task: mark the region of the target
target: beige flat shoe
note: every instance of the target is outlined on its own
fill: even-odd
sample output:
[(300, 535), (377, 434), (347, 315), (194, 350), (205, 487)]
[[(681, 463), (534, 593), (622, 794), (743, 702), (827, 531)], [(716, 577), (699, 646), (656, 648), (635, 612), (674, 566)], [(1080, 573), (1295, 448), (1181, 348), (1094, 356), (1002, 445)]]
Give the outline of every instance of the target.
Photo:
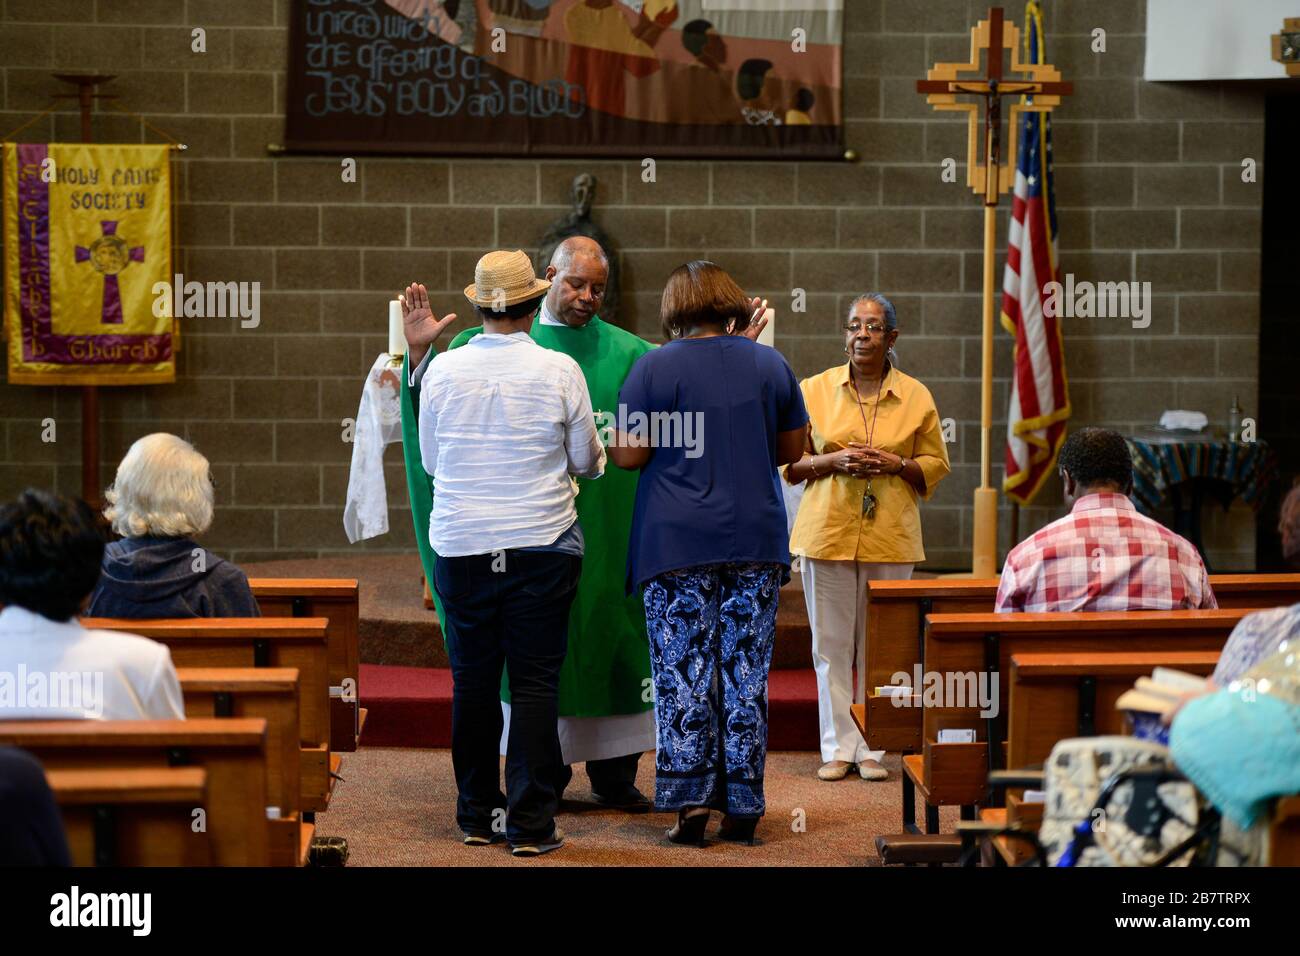
[(858, 764), (858, 771), (861, 778), (868, 781), (878, 781), (888, 779), (888, 771), (876, 761), (864, 761)]
[(852, 766), (851, 762), (835, 760), (826, 763), (817, 771), (817, 775), (820, 780), (827, 781), (836, 781), (844, 779)]

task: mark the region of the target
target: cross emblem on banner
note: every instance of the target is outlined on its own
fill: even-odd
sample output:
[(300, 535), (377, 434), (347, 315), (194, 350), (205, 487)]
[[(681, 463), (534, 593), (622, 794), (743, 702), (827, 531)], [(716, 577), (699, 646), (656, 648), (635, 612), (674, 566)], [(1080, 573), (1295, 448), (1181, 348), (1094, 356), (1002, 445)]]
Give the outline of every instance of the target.
[[(986, 205), (996, 205), (998, 196), (1013, 186), (1018, 128), (1017, 115), (1023, 111), (1048, 112), (1060, 104), (1062, 96), (1073, 93), (1071, 82), (1061, 82), (1061, 74), (1051, 64), (1027, 62), (1022, 58), (1019, 27), (1004, 20), (1003, 9), (990, 8), (988, 19), (979, 21), (971, 31), (971, 55), (968, 63), (938, 63), (927, 72), (927, 79), (917, 81), (917, 92), (927, 94), (927, 102), (939, 110), (968, 112), (968, 163), (967, 184), (977, 193), (984, 194)], [(1008, 114), (1008, 136), (1006, 150), (1001, 147), (1001, 98), (1012, 95), (1032, 97), (1031, 101), (1012, 104)], [(984, 149), (978, 143), (977, 116), (980, 102), (959, 101), (958, 95), (971, 94), (983, 100), (985, 124)], [(1009, 72), (1029, 75), (1026, 80), (1004, 79), (1003, 52), (1011, 50)], [(980, 75), (981, 50), (984, 55), (984, 74)], [(961, 77), (965, 74), (977, 74), (969, 79)], [(996, 176), (989, 176), (989, 170), (997, 170)]]
[(89, 261), (97, 272), (101, 273), (104, 278), (101, 319), (103, 324), (122, 324), (124, 320), (117, 275), (133, 261), (143, 263), (145, 253), (144, 246), (131, 247), (115, 233), (118, 223), (114, 221), (101, 221), (102, 235), (87, 247), (79, 246), (75, 247), (75, 260), (79, 263)]

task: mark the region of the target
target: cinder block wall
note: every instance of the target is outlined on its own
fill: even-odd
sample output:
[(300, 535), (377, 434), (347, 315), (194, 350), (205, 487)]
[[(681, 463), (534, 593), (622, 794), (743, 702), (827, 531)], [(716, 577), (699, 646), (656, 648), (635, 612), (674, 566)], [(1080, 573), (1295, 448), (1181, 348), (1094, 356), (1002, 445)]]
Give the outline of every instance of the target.
[[(338, 158), (267, 155), (283, 134), (288, 0), (3, 0), (0, 40), (1, 128), (23, 124), (47, 105), (57, 69), (114, 73), (117, 102), (190, 145), (177, 167), (180, 262), (187, 279), (261, 281), (263, 318), (256, 330), (218, 319), (188, 322), (176, 386), (104, 390), (105, 482), (130, 441), (165, 428), (190, 438), (212, 460), (220, 505), (209, 545), (240, 560), (347, 552), (341, 518), (350, 454), (339, 422), (356, 412), (362, 374), (385, 345), (386, 300), (406, 281), (426, 282), (440, 309), (466, 311), (460, 294), (481, 251), (498, 246), (534, 248), (547, 225), (565, 211), (571, 176), (586, 169), (599, 176), (596, 219), (618, 242), (623, 269), (625, 325), (656, 339), (658, 296), (670, 268), (703, 255), (729, 267), (748, 291), (771, 298), (779, 311), (779, 346), (802, 377), (843, 360), (838, 326), (852, 295), (873, 288), (892, 296), (900, 311), (902, 365), (929, 385), (943, 415), (959, 422), (953, 473), (922, 511), (931, 567), (958, 568), (970, 559), (970, 498), (978, 473), (981, 209), (964, 181), (965, 123), (927, 108), (913, 84), (933, 62), (966, 59), (969, 27), (987, 8), (974, 0), (848, 0), (844, 62), (848, 145), (862, 156), (859, 164), (660, 161), (656, 184), (642, 183), (639, 162), (359, 158), (357, 183), (343, 183)], [(1249, 415), (1256, 409), (1261, 183), (1241, 183), (1240, 160), (1263, 157), (1263, 95), (1249, 84), (1152, 84), (1141, 81), (1146, 6), (1141, 0), (1047, 1), (1048, 54), (1076, 86), (1054, 123), (1062, 265), (1080, 281), (1151, 281), (1156, 300), (1150, 327), (1140, 331), (1123, 319), (1069, 319), (1065, 347), (1076, 423), (1104, 423), (1127, 430), (1154, 421), (1163, 408), (1199, 408), (1221, 423), (1236, 394)], [(79, 491), (79, 401), (76, 391), (0, 386), (0, 495), (34, 484)], [(1253, 567), (1254, 529), (1248, 509), (1206, 515), (1212, 558), (1224, 570)], [(389, 449), (391, 532), (356, 550), (411, 549), (414, 541), (396, 449)], [(156, 140), (140, 121), (107, 110), (94, 121), (97, 140), (129, 142)], [(1001, 463), (1012, 341), (998, 332), (995, 463)], [(23, 141), (76, 140), (76, 113), (63, 108), (20, 133)], [(1061, 513), (1054, 479), (1022, 517), (1022, 531), (1037, 527)], [(40, 421), (52, 415), (60, 425), (56, 444), (42, 444)], [(207, 29), (207, 53), (189, 50), (193, 26)], [(941, 162), (958, 159), (958, 184), (941, 182)], [(790, 312), (793, 289), (807, 290), (807, 312)], [(1008, 203), (1002, 211), (997, 277), (1000, 285)], [(1106, 30), (1106, 53), (1092, 53), (1092, 30)], [(1003, 508), (1003, 548), (1009, 543), (1009, 511)]]

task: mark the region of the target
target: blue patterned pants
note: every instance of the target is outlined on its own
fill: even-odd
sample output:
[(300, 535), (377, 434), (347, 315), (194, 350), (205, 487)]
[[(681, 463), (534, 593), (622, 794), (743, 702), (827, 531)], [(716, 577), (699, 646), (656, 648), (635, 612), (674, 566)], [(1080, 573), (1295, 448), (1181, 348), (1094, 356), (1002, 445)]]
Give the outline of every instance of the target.
[(768, 712), (767, 685), (783, 567), (778, 564), (752, 563), (697, 566), (656, 576), (646, 585), (643, 596), (650, 646), (658, 732), (656, 760), (655, 808), (664, 812), (703, 805), (736, 816), (761, 816), (765, 810), (763, 791)]

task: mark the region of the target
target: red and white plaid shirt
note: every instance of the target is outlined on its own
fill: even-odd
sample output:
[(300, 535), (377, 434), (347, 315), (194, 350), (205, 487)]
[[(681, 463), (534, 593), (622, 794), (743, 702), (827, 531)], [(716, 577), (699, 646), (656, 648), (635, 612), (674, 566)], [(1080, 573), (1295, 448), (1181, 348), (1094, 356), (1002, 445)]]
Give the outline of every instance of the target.
[(1070, 514), (1050, 524), (1016, 546), (1008, 555), (1001, 577), (995, 609), (1000, 612), (1107, 611), (1196, 609), (1218, 607), (1201, 556), (1190, 542), (1137, 511), (1125, 494), (1104, 493), (1085, 496), (1077, 500)]

